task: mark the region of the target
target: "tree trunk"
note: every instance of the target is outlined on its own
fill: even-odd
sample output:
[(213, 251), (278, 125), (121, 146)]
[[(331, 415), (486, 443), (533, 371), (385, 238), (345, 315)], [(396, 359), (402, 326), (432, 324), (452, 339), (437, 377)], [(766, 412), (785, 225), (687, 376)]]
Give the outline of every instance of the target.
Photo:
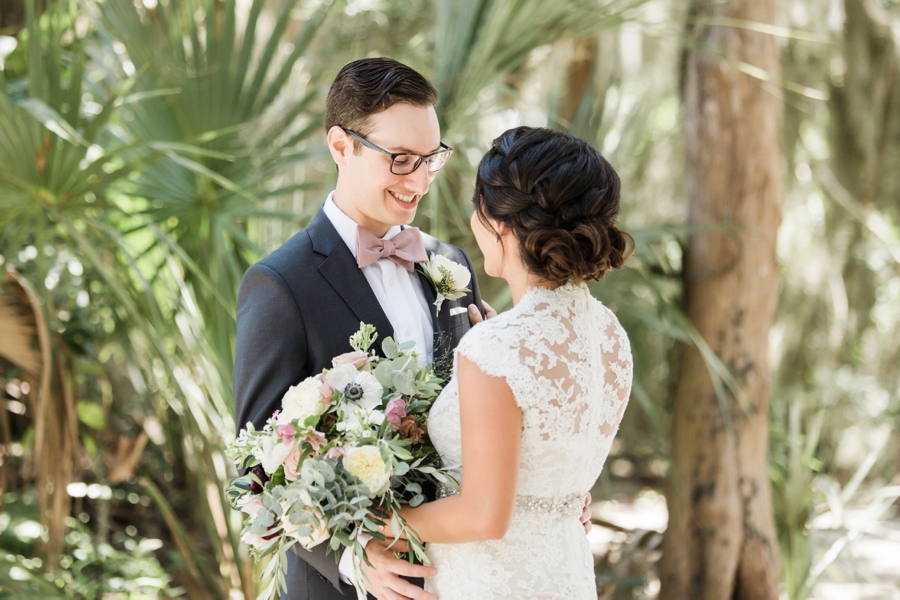
[[(684, 259), (685, 312), (699, 333), (734, 374), (742, 401), (725, 392), (720, 402), (702, 356), (694, 347), (682, 347), (673, 402), (672, 467), (667, 498), (670, 516), (663, 546), (660, 599), (778, 599), (779, 559), (767, 472), (768, 409), (770, 382), (767, 348), (777, 297), (776, 241), (782, 193), (777, 84), (780, 78), (777, 42), (772, 36), (737, 27), (695, 25), (696, 47), (687, 54), (684, 66), (684, 105), (691, 225), (708, 229), (690, 236)], [(694, 0), (692, 23), (711, 18), (774, 24), (775, 0), (742, 0), (716, 4)], [(768, 84), (733, 67), (738, 61), (754, 65), (768, 73)]]

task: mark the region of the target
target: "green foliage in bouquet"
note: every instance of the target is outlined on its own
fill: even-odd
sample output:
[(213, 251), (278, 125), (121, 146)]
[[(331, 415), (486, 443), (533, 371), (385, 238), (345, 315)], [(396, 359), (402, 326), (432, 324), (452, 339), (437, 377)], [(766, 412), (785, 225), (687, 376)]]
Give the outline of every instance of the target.
[(364, 532), (380, 540), (388, 539), (378, 528), (389, 527), (394, 538), (406, 537), (413, 555), (427, 564), (423, 542), (397, 513), (403, 505), (417, 506), (426, 500), (424, 486), (457, 485), (446, 473), (426, 433), (427, 414), (440, 391), (442, 380), (436, 377), (428, 366), (421, 366), (412, 342), (398, 344), (390, 337), (382, 341), (383, 358), (369, 350), (378, 337), (373, 326), (360, 323), (360, 330), (349, 339), (354, 351), (335, 358), (332, 367), (291, 387), (284, 395), (281, 410), (276, 412), (261, 431), (248, 424), (228, 450), (238, 466), (249, 470), (246, 474), (233, 480), (226, 490), (232, 506), (250, 516), (241, 537), (256, 560), (272, 556), (263, 576), (272, 578), (261, 598), (269, 598), (285, 588), (286, 552), (297, 544), (308, 550), (326, 541), (338, 560), (343, 548), (351, 548), (355, 556), (356, 580), (360, 591), (364, 579), (358, 565), (362, 561), (369, 562), (358, 536)]

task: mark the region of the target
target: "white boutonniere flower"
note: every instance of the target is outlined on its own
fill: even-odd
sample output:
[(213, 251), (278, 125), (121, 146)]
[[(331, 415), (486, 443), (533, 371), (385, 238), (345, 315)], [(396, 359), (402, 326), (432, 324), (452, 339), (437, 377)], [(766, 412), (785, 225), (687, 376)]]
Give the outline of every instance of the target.
[(432, 253), (430, 259), (422, 265), (423, 272), (434, 288), (437, 294), (434, 304), (439, 315), (442, 304), (445, 300), (455, 300), (462, 297), (471, 290), (466, 287), (471, 282), (471, 273), (466, 267), (455, 262), (442, 255)]

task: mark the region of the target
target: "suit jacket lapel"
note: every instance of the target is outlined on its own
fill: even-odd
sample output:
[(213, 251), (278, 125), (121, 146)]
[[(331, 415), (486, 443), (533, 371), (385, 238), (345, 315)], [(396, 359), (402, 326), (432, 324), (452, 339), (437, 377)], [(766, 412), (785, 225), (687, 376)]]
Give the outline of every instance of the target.
[[(320, 273), (340, 296), (360, 321), (375, 326), (380, 340), (393, 335), (393, 328), (382, 309), (369, 284), (346, 245), (321, 208), (307, 227), (314, 251), (326, 258), (317, 266)], [(380, 342), (376, 342), (375, 346), (379, 351), (381, 346)]]

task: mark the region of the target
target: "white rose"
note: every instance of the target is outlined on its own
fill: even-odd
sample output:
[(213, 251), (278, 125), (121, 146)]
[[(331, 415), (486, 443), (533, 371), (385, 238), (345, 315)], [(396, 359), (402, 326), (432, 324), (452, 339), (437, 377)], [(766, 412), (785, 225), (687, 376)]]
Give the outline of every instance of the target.
[(347, 449), (347, 454), (342, 460), (347, 471), (360, 479), (370, 492), (370, 497), (374, 497), (386, 490), (389, 484), (391, 473), (383, 459), (380, 450), (375, 446), (364, 446)]
[(466, 267), (449, 259), (442, 255), (434, 255), (432, 259), (428, 264), (429, 274), (433, 281), (440, 285), (445, 274), (442, 270), (448, 272), (452, 281), (445, 282), (445, 286), (440, 286), (446, 288), (451, 294), (443, 294), (449, 299), (455, 299), (461, 296), (451, 293), (467, 287), (471, 280), (471, 273)]
[(316, 507), (311, 507), (307, 506), (299, 510), (312, 513), (318, 519), (318, 526), (307, 525), (314, 530), (308, 535), (301, 535), (298, 530), (306, 524), (296, 524), (291, 521), (289, 516), (286, 512), (282, 518), (281, 522), (285, 535), (295, 539), (304, 549), (310, 549), (330, 538), (330, 535), (326, 526), (326, 521), (320, 509)]
[(336, 390), (343, 394), (346, 399), (365, 409), (373, 409), (380, 405), (383, 392), (383, 388), (374, 375), (366, 371), (360, 371), (352, 364), (341, 364), (328, 371), (325, 375), (325, 381)]
[(264, 470), (267, 474), (272, 475), (282, 465), (292, 449), (292, 445), (283, 443), (281, 439), (273, 435), (265, 438), (262, 443), (260, 449), (262, 453), (258, 458), (261, 462)]
[(319, 390), (321, 383), (313, 378), (308, 378), (296, 386), (291, 386), (284, 395), (282, 399), (282, 408), (277, 420), (278, 425), (288, 424), (297, 419), (301, 425), (308, 417), (322, 414), (326, 408)]

